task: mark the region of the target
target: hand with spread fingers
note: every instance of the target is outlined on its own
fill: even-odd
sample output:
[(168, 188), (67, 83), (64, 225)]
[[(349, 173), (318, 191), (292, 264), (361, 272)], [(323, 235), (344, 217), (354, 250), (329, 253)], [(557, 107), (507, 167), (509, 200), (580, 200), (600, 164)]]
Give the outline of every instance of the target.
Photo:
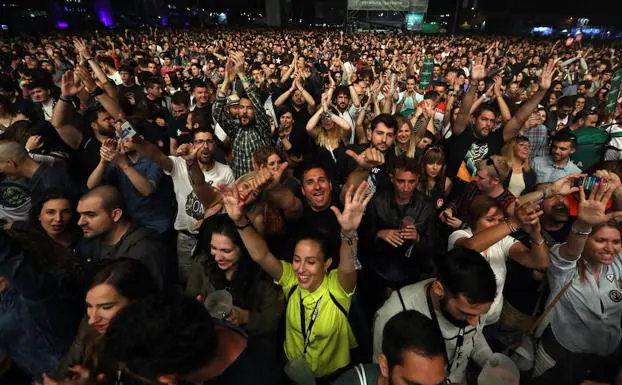
[(540, 221), (540, 216), (544, 213), (539, 205), (535, 203), (531, 202), (526, 202), (519, 206), (515, 211), (514, 215), (514, 219), (520, 228), (526, 232), (533, 237), (539, 235), (541, 230)]
[(577, 220), (581, 221), (592, 226), (606, 222), (612, 219), (622, 217), (622, 211), (619, 211), (606, 213), (607, 205), (613, 194), (614, 190), (604, 183), (596, 184), (589, 194), (589, 197), (586, 198), (586, 194), (583, 188), (579, 189), (580, 200), (579, 201)]
[(346, 193), (344, 203), (344, 208), (342, 212), (335, 206), (331, 206), (331, 209), (335, 215), (341, 227), (342, 231), (349, 232), (357, 230), (360, 224), (366, 208), (372, 198), (373, 194), (368, 191), (368, 186), (367, 182), (362, 182), (354, 192), (354, 185), (350, 185)]
[(386, 229), (378, 231), (376, 236), (389, 244), (394, 247), (399, 247), (404, 243), (404, 239), (400, 230), (398, 229)]

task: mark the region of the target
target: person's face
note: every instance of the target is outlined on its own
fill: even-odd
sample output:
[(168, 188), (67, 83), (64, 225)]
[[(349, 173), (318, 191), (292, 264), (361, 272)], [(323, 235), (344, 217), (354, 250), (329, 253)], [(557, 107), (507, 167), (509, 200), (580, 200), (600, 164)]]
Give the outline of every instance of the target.
[(317, 211), (323, 210), (327, 208), (331, 201), (332, 185), (323, 169), (317, 168), (308, 170), (303, 176), (302, 192), (311, 208)]
[(596, 127), (598, 122), (598, 121), (599, 118), (597, 114), (590, 114), (586, 116), (585, 122), (585, 126), (590, 127)]
[(440, 163), (429, 163), (425, 165), (425, 172), (428, 177), (435, 178), (441, 173), (443, 165)]
[(129, 300), (121, 295), (113, 286), (103, 283), (93, 287), (87, 292), (86, 299), (86, 306), (87, 310), (88, 324), (95, 329), (98, 333), (103, 334), (106, 332), (112, 319), (123, 309), (129, 304)]
[(50, 95), (50, 91), (39, 87), (32, 90), (30, 96), (31, 94), (32, 100), (33, 102), (40, 103), (47, 102), (49, 99)]
[(174, 117), (177, 118), (189, 113), (189, 109), (188, 106), (182, 104), (180, 105), (176, 104), (172, 104), (172, 112)]
[(481, 138), (485, 138), (489, 135), (492, 130), (495, 121), (496, 115), (491, 111), (485, 110), (480, 113), (480, 115), (475, 118), (475, 122), (474, 129), (477, 137)]
[(560, 162), (568, 160), (575, 150), (574, 149), (571, 142), (563, 142), (553, 142), (551, 146), (551, 157), (554, 162)]
[(577, 94), (583, 96), (587, 93), (587, 89), (584, 84), (582, 84), (578, 86), (577, 90)]
[(254, 117), (254, 109), (252, 104), (250, 100), (243, 97), (240, 101), (239, 106), (240, 122), (244, 127), (251, 123)]
[(429, 138), (425, 137), (421, 139), (417, 145), (417, 148), (420, 149), (424, 149), (428, 147), (428, 146), (432, 144), (432, 140)]
[(407, 81), (406, 88), (409, 93), (414, 92), (416, 84), (415, 80), (413, 79), (408, 79)]
[(52, 199), (45, 202), (42, 207), (39, 217), (39, 221), (44, 231), (52, 237), (59, 236), (65, 232), (70, 222), (72, 217), (71, 202), (67, 199)]
[(524, 140), (522, 141), (518, 141), (514, 144), (513, 151), (515, 157), (520, 160), (525, 161), (528, 159), (529, 155), (529, 142)]
[(584, 109), (585, 105), (585, 99), (586, 98), (580, 97), (576, 99), (575, 104), (575, 110), (579, 111)]
[(148, 94), (152, 97), (155, 98), (160, 98), (162, 94), (162, 90), (160, 86), (161, 85), (156, 84), (152, 87), (147, 89)]
[(558, 114), (559, 118), (563, 119), (571, 113), (573, 108), (570, 106), (559, 106), (557, 112), (558, 110)]
[(261, 70), (258, 69), (254, 69), (251, 74), (253, 79), (255, 83), (260, 83), (261, 81)]
[(44, 62), (43, 62), (41, 66), (42, 68), (43, 69), (49, 73), (53, 73), (54, 68), (53, 67), (51, 64), (52, 63)]
[(104, 209), (102, 200), (98, 197), (92, 196), (91, 197), (87, 197), (79, 201), (77, 208), (78, 213), (80, 216), (78, 223), (82, 231), (85, 238), (95, 238), (109, 232), (121, 218), (121, 211), (116, 209), (109, 213)]
[(476, 183), (478, 188), (481, 192), (488, 193), (492, 191), (497, 183), (498, 182), (496, 178), (491, 177), (486, 167), (482, 167), (477, 169), (477, 175), (472, 178)]
[(371, 132), (371, 138), (370, 138), (372, 146), (378, 150), (384, 153), (392, 146), (394, 139), (394, 129), (386, 126), (384, 123), (380, 122), (376, 126)]
[(123, 83), (128, 83), (131, 81), (131, 77), (129, 72), (125, 71), (120, 71), (119, 74), (121, 79)]
[(598, 263), (598, 264), (611, 265), (622, 249), (621, 233), (617, 229), (606, 226), (601, 228), (589, 237), (586, 243), (584, 251), (584, 255), (589, 256), (590, 261)]
[(536, 68), (532, 67), (528, 68), (528, 73), (530, 77), (532, 77), (536, 75)]
[(291, 113), (289, 112), (285, 112), (287, 113), (282, 114), (280, 118), (280, 123), (281, 127), (283, 130), (287, 130), (292, 127), (293, 121), (293, 117)]
[(545, 200), (542, 203), (543, 217), (557, 223), (564, 223), (568, 221), (569, 217), (569, 208), (567, 203), (563, 196), (559, 195), (555, 195)]
[(210, 245), (210, 253), (214, 258), (218, 268), (224, 271), (235, 269), (239, 261), (241, 254), (240, 247), (235, 244), (229, 237), (223, 234), (213, 233)]
[(276, 66), (275, 64), (271, 64), (267, 67), (267, 71), (266, 71), (268, 76), (272, 76), (275, 72), (276, 70)]
[(200, 67), (196, 66), (191, 66), (191, 73), (193, 77), (197, 77), (201, 76), (201, 71)]
[(218, 67), (218, 75), (220, 78), (224, 78), (225, 74), (225, 68), (223, 67)]
[(297, 277), (299, 287), (310, 291), (314, 291), (319, 288), (326, 274), (332, 260), (324, 261), (324, 255), (318, 243), (311, 240), (301, 240), (296, 245), (294, 252), (292, 265)]
[(518, 84), (516, 83), (511, 83), (509, 87), (509, 93), (514, 94), (518, 91)]
[(418, 175), (410, 171), (403, 170), (397, 169), (391, 177), (391, 180), (393, 184), (395, 196), (401, 201), (405, 201), (410, 200), (416, 188), (418, 181)]
[(215, 140), (211, 133), (207, 132), (197, 132), (194, 137), (193, 143), (194, 145), (203, 146), (198, 154), (198, 158), (199, 163), (206, 164), (211, 163), (212, 159), (212, 154), (215, 149), (216, 145)]
[(279, 167), (280, 166), (282, 162), (281, 157), (277, 154), (272, 154), (267, 158), (266, 165), (269, 170), (274, 172), (278, 171)]
[(196, 87), (193, 93), (196, 100), (199, 105), (203, 105), (209, 102), (209, 92), (208, 88), (204, 87)]
[(556, 92), (562, 92), (563, 86), (562, 88), (562, 84), (558, 83), (557, 82), (553, 88), (553, 91)]
[(305, 100), (303, 95), (301, 91), (299, 90), (295, 90), (292, 95), (292, 101), (295, 106), (300, 107), (304, 105), (305, 104)]
[(96, 122), (97, 126), (96, 128), (99, 134), (106, 137), (113, 137), (115, 134), (115, 129), (113, 124), (114, 120), (109, 113), (104, 111), (105, 112), (99, 112)]
[(547, 118), (547, 114), (546, 111), (542, 110), (538, 110), (538, 120), (539, 124), (544, 124)]
[(208, 63), (208, 68), (210, 69), (214, 69), (216, 66), (214, 61), (212, 60), (211, 59)]
[(169, 67), (171, 66), (171, 59), (167, 57), (165, 58), (164, 59), (164, 66)]
[(441, 312), (448, 321), (458, 327), (464, 328), (469, 325), (475, 327), (479, 322), (481, 315), (487, 313), (490, 309), (492, 303), (474, 304), (466, 297), (462, 294), (455, 296), (448, 296), (446, 290), (440, 301)]
[(336, 100), (337, 102), (337, 106), (340, 110), (344, 110), (348, 107), (349, 103), (349, 96), (346, 96), (348, 95), (341, 93), (343, 94), (338, 95)]
[(385, 356), (381, 353), (380, 360), (380, 365), (382, 376), (389, 378), (388, 385), (410, 385), (414, 384), (421, 385), (442, 385), (445, 378), (445, 360), (443, 355), (433, 356), (429, 357), (421, 355), (409, 350), (402, 351), (402, 363), (389, 368)]
[(403, 144), (409, 143), (411, 134), (411, 130), (409, 126), (407, 124), (403, 124), (398, 131), (397, 135), (397, 139), (398, 143)]
[(155, 63), (148, 63), (147, 67), (148, 71), (155, 75), (156, 73), (157, 75), (157, 67)]
[(477, 233), (499, 224), (504, 221), (504, 216), (500, 209), (496, 207), (491, 207), (484, 215), (477, 220), (474, 226), (474, 232)]

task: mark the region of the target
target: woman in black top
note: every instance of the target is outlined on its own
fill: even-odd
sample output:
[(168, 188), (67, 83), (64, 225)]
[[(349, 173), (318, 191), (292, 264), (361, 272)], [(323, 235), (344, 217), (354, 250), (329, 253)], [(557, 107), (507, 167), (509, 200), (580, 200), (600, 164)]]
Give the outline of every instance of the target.
[(452, 186), (451, 180), (445, 175), (446, 165), (444, 151), (438, 147), (429, 147), (423, 154), (420, 166), (419, 191), (423, 193), (434, 206), (438, 210), (442, 208), (445, 203), (445, 199), (450, 193)]
[(511, 167), (510, 172), (507, 177), (503, 182), (504, 187), (510, 191), (513, 195), (517, 197), (534, 190), (536, 185), (536, 175), (529, 165), (529, 141), (527, 137), (523, 136), (519, 136), (511, 139), (503, 146), (501, 154)]

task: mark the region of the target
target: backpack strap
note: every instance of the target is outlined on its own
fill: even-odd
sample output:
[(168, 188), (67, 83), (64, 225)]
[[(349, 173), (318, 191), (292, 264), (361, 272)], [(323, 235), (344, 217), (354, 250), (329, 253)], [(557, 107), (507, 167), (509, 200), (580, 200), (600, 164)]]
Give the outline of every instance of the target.
[(406, 311), (407, 309), (405, 305), (405, 303), (401, 294), (401, 289), (398, 288), (397, 290), (397, 294), (403, 309), (403, 311)]
[(553, 299), (533, 324), (529, 331), (529, 335), (533, 335), (540, 324), (547, 316), (561, 299), (571, 285), (573, 281), (574, 277), (572, 277), (562, 288)]
[(299, 285), (294, 285), (290, 290), (288, 293), (287, 298), (287, 303), (291, 297), (298, 286)]
[(367, 385), (367, 382), (365, 370), (363, 365), (362, 363), (357, 365), (354, 368), (358, 377), (360, 385)]

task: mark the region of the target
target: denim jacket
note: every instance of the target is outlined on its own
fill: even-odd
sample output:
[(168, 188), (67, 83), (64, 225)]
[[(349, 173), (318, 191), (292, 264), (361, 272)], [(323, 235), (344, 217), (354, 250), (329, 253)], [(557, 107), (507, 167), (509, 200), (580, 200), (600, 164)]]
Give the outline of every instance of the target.
[(9, 281), (10, 285), (0, 296), (0, 351), (4, 352), (23, 370), (33, 378), (38, 378), (42, 373), (54, 371), (63, 355), (71, 344), (76, 326), (75, 319), (71, 305), (76, 304), (70, 298), (62, 279), (50, 272), (43, 272), (27, 260), (19, 244), (8, 236), (4, 230), (0, 230), (0, 276)]

